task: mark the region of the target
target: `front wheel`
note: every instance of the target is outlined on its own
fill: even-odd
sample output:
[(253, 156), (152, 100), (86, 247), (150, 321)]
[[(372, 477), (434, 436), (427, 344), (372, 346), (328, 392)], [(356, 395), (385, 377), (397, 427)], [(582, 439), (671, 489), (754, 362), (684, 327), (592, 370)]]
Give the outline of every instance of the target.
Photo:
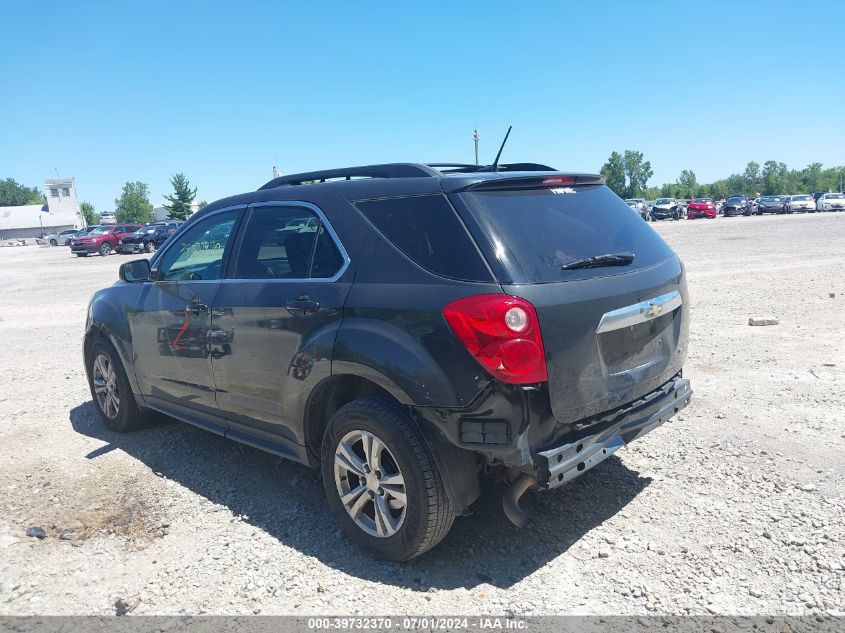
[(143, 411), (137, 406), (125, 372), (118, 356), (113, 346), (104, 340), (100, 340), (92, 345), (86, 359), (88, 381), (95, 408), (99, 416), (107, 428), (119, 432), (126, 432), (141, 428), (144, 424)]
[(58, 244), (57, 240), (55, 239), (50, 239), (49, 244), (52, 246), (57, 246)]
[(106, 243), (103, 243), (99, 250), (100, 254), (100, 255), (105, 257), (110, 255), (112, 250), (110, 245), (107, 241)]
[(336, 519), (345, 533), (354, 541), (381, 559), (403, 561), (418, 556), (438, 544), (449, 531), (455, 516), (440, 473), (429, 446), (418, 427), (403, 410), (385, 401), (372, 399), (360, 399), (345, 405), (334, 414), (324, 435), (321, 451), (321, 469), (325, 491)]
[(156, 245), (152, 242), (148, 242), (144, 245), (144, 249), (146, 253), (153, 253), (156, 249)]

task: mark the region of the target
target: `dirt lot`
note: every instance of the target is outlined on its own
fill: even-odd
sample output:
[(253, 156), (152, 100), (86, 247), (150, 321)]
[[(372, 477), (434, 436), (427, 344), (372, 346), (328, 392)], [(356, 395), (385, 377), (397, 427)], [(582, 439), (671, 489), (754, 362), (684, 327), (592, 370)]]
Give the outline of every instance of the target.
[[(325, 506), (318, 473), (180, 423), (168, 423), (125, 437), (106, 431), (95, 417), (83, 373), (80, 346), (87, 301), (93, 290), (113, 282), (123, 257), (77, 259), (65, 247), (0, 248), (0, 614), (141, 613), (333, 613), (490, 614), (801, 613), (845, 611), (845, 213), (666, 222), (654, 225), (678, 251), (688, 268), (692, 305), (690, 355), (686, 372), (696, 391), (692, 405), (677, 418), (566, 487), (545, 495), (530, 495), (523, 504), (536, 520), (523, 532), (511, 526), (500, 511), (500, 490), (491, 485), (472, 516), (460, 518), (443, 544), (424, 557), (403, 565), (375, 562), (339, 535)], [(779, 317), (777, 327), (748, 327), (749, 316)], [(26, 537), (26, 529), (42, 526), (47, 538)]]

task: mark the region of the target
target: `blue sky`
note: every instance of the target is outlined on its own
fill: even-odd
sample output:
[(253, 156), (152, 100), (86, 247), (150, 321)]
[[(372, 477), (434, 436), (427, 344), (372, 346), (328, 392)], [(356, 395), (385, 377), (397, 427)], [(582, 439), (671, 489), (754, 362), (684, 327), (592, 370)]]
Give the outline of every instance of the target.
[(288, 3), (94, 2), (62, 3), (1, 1), (0, 69), (5, 89), (0, 101), (0, 176), (39, 186), (56, 174), (76, 177), (81, 198), (109, 211), (125, 180), (147, 181), (156, 204), (169, 189), (169, 175), (182, 170), (208, 201), (256, 188), (270, 179), (275, 160), (284, 173), (328, 167), (395, 161), (473, 161), (472, 129), (480, 129), (482, 159), (490, 162), (509, 123), (515, 126), (502, 160), (545, 162), (564, 170), (597, 171), (612, 150), (639, 149), (652, 164), (652, 185), (675, 180), (682, 169), (693, 169), (702, 183), (740, 171), (748, 160), (778, 160), (797, 168), (818, 160), (828, 166), (845, 164), (845, 4), (836, 0), (791, 2), (583, 2), (538, 4), (510, 2), (337, 2)]

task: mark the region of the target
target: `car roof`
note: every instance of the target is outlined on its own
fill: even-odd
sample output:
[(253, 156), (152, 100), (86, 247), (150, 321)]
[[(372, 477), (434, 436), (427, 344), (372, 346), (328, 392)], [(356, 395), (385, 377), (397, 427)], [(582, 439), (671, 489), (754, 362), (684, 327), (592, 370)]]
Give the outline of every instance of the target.
[[(390, 189), (393, 195), (403, 195), (403, 190), (414, 191), (422, 188), (445, 192), (455, 192), (476, 187), (481, 188), (491, 185), (501, 186), (528, 181), (536, 181), (550, 187), (552, 179), (560, 179), (561, 186), (572, 184), (604, 184), (605, 179), (602, 175), (558, 171), (551, 167), (537, 163), (512, 163), (490, 166), (450, 163), (389, 163), (300, 173), (274, 178), (255, 191), (239, 194), (211, 203), (191, 217), (195, 218), (222, 208), (246, 204), (255, 200), (272, 198), (287, 199), (307, 198), (330, 192), (336, 192), (351, 200), (358, 200), (383, 195), (386, 188)], [(284, 194), (280, 196), (273, 196), (271, 192)], [(387, 181), (394, 186), (386, 187)], [(303, 185), (309, 185), (304, 189), (299, 188)]]

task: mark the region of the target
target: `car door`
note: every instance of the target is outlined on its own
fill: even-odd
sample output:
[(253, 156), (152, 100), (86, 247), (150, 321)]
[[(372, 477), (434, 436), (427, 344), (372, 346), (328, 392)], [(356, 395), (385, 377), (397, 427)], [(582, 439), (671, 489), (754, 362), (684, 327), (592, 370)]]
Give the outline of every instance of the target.
[(198, 221), (160, 252), (152, 264), (152, 281), (144, 286), (135, 310), (128, 315), (132, 340), (136, 378), (144, 398), (153, 408), (184, 418), (218, 432), (224, 432), (225, 425), (220, 418), (215, 398), (210, 351), (210, 308), (218, 291), (243, 208), (231, 208), (214, 212)]
[(306, 397), (315, 384), (330, 375), (332, 348), (352, 279), (348, 256), (321, 211), (313, 205), (299, 202), (257, 203), (249, 208), (227, 275), (214, 301), (212, 313), (212, 363), (217, 392), (217, 404), (227, 418), (230, 436), (296, 458), (304, 442), (302, 422)]

